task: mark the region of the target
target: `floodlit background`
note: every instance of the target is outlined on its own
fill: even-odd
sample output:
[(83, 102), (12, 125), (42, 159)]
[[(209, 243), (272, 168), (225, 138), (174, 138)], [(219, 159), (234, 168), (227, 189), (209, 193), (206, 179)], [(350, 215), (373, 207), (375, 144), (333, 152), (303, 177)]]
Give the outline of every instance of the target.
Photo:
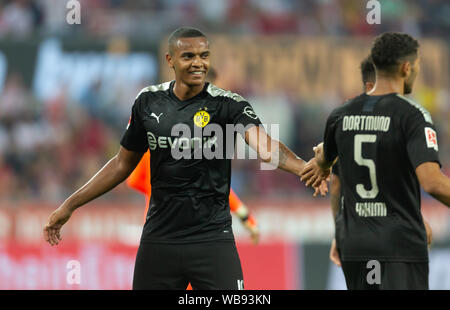
[[(217, 86), (239, 93), (250, 101), (264, 124), (280, 124), (280, 140), (306, 160), (313, 155), (312, 147), (321, 141), (326, 118), (333, 109), (362, 91), (358, 64), (369, 52), (370, 44), (376, 35), (385, 31), (405, 31), (421, 41), (422, 71), (412, 97), (430, 111), (437, 127), (441, 160), (446, 174), (450, 175), (450, 91), (449, 87), (450, 3), (445, 0), (381, 0), (381, 25), (368, 25), (366, 1), (336, 0), (155, 0), (151, 1), (97, 0), (81, 1), (81, 24), (69, 25), (66, 20), (67, 0), (0, 0), (0, 289), (130, 289), (136, 251), (144, 220), (145, 198), (123, 184), (104, 196), (76, 211), (62, 231), (63, 241), (57, 248), (44, 244), (42, 229), (51, 211), (85, 182), (117, 152), (136, 94), (145, 86), (170, 80), (173, 76), (164, 62), (167, 35), (177, 27), (185, 25), (197, 27), (209, 36), (212, 52), (212, 65), (218, 72)], [(259, 221), (262, 234), (260, 245), (254, 247), (236, 217), (233, 225), (242, 262), (246, 289), (345, 289), (342, 271), (329, 262), (328, 253), (334, 229), (328, 198), (312, 199), (312, 192), (304, 187), (297, 178), (282, 171), (261, 171), (256, 160), (234, 160), (231, 185)], [(450, 290), (450, 210), (424, 195), (422, 206), (424, 216), (433, 227), (434, 243), (430, 251), (430, 288)], [(81, 277), (79, 285), (66, 280), (73, 260), (80, 262)]]

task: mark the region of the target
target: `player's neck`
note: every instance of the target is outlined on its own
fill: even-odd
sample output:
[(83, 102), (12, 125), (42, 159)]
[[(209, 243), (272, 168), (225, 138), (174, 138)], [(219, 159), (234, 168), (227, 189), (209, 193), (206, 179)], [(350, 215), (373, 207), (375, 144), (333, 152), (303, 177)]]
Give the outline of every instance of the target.
[(377, 76), (376, 82), (372, 90), (366, 93), (369, 95), (375, 96), (378, 95), (383, 95), (391, 93), (398, 93), (403, 95), (404, 93), (404, 83), (403, 79), (399, 78), (391, 77)]
[(205, 85), (205, 82), (200, 85), (191, 86), (186, 84), (181, 81), (176, 80), (174, 85), (173, 88), (173, 92), (178, 99), (182, 101), (187, 100), (199, 94), (203, 89)]

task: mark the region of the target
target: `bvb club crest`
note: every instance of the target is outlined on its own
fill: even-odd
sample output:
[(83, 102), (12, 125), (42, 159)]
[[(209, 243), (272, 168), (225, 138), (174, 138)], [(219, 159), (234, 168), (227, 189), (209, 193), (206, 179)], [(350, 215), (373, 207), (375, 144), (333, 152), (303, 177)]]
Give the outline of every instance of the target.
[(206, 126), (210, 121), (210, 115), (206, 110), (208, 109), (206, 108), (203, 109), (198, 111), (194, 116), (193, 120), (195, 125), (202, 128)]

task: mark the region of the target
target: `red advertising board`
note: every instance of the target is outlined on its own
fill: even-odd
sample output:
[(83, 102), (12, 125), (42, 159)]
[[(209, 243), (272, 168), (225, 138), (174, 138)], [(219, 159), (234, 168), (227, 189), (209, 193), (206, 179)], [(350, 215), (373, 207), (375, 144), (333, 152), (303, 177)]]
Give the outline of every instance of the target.
[[(85, 289), (89, 290), (102, 289), (131, 289), (135, 258), (142, 228), (144, 207), (137, 205), (108, 205), (96, 204), (76, 211), (70, 221), (64, 226), (61, 234), (63, 239), (58, 246), (52, 247), (44, 242), (42, 230), (53, 207), (45, 205), (25, 204), (0, 207), (0, 289)], [(259, 208), (252, 208), (253, 203), (248, 203), (259, 222), (261, 231), (261, 242), (256, 246), (250, 243), (248, 234), (236, 220), (233, 225), (244, 274), (245, 289), (301, 289), (307, 286), (302, 282), (305, 277), (301, 247), (305, 242), (325, 244), (329, 245), (333, 232), (333, 225), (328, 204), (324, 203), (261, 201), (253, 204)], [(433, 229), (435, 240), (448, 238), (449, 214), (445, 207), (437, 205), (425, 205), (423, 212)]]
[[(0, 290), (23, 289), (30, 290), (39, 289), (52, 290), (57, 289), (78, 290), (127, 290), (131, 289), (137, 247), (118, 243), (82, 242), (68, 241), (54, 247), (44, 243), (24, 246), (13, 242), (0, 244)], [(246, 289), (297, 289), (295, 279), (296, 275), (293, 271), (297, 263), (294, 256), (294, 246), (282, 243), (266, 244), (256, 247), (251, 244), (237, 244), (242, 264)]]

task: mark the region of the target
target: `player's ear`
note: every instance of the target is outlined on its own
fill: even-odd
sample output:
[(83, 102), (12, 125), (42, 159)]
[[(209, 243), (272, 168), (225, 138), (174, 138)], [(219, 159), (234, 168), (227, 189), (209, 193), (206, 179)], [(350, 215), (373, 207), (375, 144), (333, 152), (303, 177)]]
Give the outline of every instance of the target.
[(166, 53), (166, 60), (170, 67), (171, 68), (173, 69), (174, 67), (173, 63), (173, 59), (171, 55), (168, 53)]
[(411, 72), (411, 63), (408, 61), (406, 61), (401, 64), (401, 76), (404, 77), (408, 77)]

